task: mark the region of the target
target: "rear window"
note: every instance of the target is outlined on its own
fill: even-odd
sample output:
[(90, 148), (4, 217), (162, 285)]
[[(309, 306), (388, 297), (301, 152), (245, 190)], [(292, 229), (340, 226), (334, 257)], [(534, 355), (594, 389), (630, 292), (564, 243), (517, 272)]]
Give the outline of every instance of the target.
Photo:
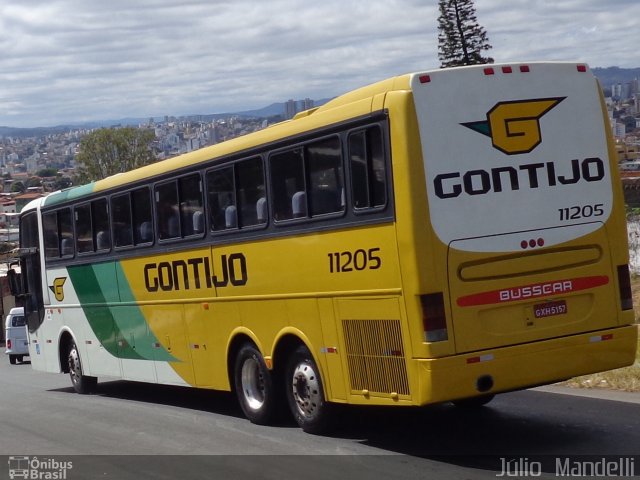
[(11, 326), (14, 327), (23, 327), (26, 325), (25, 318), (24, 316), (13, 316), (11, 319)]

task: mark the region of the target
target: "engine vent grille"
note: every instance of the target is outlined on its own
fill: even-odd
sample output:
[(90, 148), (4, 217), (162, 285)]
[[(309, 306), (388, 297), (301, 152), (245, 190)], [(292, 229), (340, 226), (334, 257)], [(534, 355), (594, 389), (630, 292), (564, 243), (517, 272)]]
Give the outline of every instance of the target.
[(359, 391), (366, 390), (377, 393), (385, 394), (396, 393), (400, 395), (409, 395), (408, 379), (402, 339), (400, 320), (343, 320), (343, 326), (351, 389)]

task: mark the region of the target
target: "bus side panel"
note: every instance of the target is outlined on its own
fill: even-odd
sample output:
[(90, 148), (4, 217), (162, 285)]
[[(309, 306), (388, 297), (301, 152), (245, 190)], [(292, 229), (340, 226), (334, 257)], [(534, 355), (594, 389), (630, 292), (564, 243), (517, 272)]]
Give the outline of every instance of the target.
[(345, 381), (348, 403), (364, 404), (369, 403), (384, 403), (387, 399), (397, 403), (411, 403), (410, 376), (414, 373), (409, 371), (408, 361), (411, 350), (407, 327), (401, 312), (399, 297), (358, 297), (335, 300), (339, 323), (338, 329), (341, 338), (340, 347), (343, 369), (347, 374)]
[(87, 359), (88, 370), (93, 376), (104, 375), (118, 377), (122, 376), (121, 362), (117, 355), (116, 333), (111, 309), (106, 307), (89, 307), (85, 309), (88, 316), (96, 319), (96, 330), (89, 332), (88, 336), (85, 340), (87, 347)]
[[(397, 250), (394, 225), (390, 224), (353, 228), (323, 233), (311, 233), (277, 239), (227, 246), (216, 247), (214, 253), (215, 271), (218, 279), (227, 278), (227, 282), (216, 288), (219, 298), (275, 295), (324, 297), (347, 294), (354, 291), (371, 291), (400, 288), (400, 274), (397, 259)], [(222, 264), (228, 265), (226, 276), (222, 270)]]
[[(36, 370), (57, 373), (61, 372), (57, 354), (57, 348), (51, 348), (51, 345), (47, 345), (45, 331), (42, 327), (37, 330), (29, 333), (29, 352), (32, 368)], [(45, 313), (45, 321), (52, 325), (53, 323), (51, 319), (52, 315), (51, 310), (47, 309)]]
[(186, 326), (184, 320), (183, 304), (173, 304), (169, 305), (147, 305), (140, 307), (149, 327), (155, 334), (157, 342), (150, 346), (153, 350), (153, 355), (156, 379), (159, 383), (184, 385), (185, 383), (193, 385), (195, 382), (191, 356), (187, 338)]
[(211, 322), (210, 302), (204, 302), (196, 304), (184, 304), (184, 318), (192, 365), (194, 373), (194, 382), (196, 386), (212, 388), (214, 384), (214, 366), (225, 359), (219, 354), (224, 345), (214, 348), (209, 332), (209, 326)]
[(346, 389), (348, 386), (345, 380), (347, 373), (344, 369), (344, 362), (339, 347), (341, 338), (338, 332), (338, 325), (336, 320), (338, 317), (334, 302), (330, 299), (326, 298), (322, 298), (317, 300), (323, 339), (324, 351), (321, 350), (319, 358), (325, 372), (325, 387), (327, 398), (335, 402), (345, 402), (347, 399)]
[[(430, 227), (429, 214), (427, 207), (427, 194), (425, 172), (422, 162), (422, 150), (413, 94), (409, 91), (394, 91), (388, 93), (385, 100), (385, 108), (389, 110), (393, 172), (394, 192), (397, 220), (396, 226), (398, 249), (398, 258), (402, 274), (403, 292), (408, 321), (409, 337), (411, 339), (413, 356), (427, 358), (451, 355), (456, 351), (453, 334), (445, 341), (426, 343), (420, 300), (422, 294), (447, 291), (447, 276), (446, 263), (447, 247), (439, 241)], [(447, 311), (447, 318), (451, 321), (451, 315)]]

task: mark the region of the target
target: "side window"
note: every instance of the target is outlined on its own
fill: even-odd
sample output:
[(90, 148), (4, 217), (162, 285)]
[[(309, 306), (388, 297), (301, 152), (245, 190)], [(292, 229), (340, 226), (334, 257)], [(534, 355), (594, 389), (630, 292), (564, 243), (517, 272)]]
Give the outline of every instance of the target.
[(111, 207), (113, 226), (113, 231), (114, 247), (127, 247), (133, 245), (133, 234), (131, 212), (130, 194), (128, 193), (111, 197)]
[(237, 227), (237, 210), (235, 198), (234, 173), (232, 165), (230, 166), (208, 172), (206, 177), (208, 197), (209, 218), (212, 231), (222, 231), (226, 229)]
[(257, 157), (237, 163), (235, 167), (236, 175), (236, 190), (240, 227), (247, 227), (264, 224), (267, 222), (268, 215), (267, 202), (264, 179), (263, 163), (261, 158)]
[(174, 239), (204, 233), (203, 204), (201, 183), (199, 174), (182, 177), (177, 180), (158, 185), (155, 190), (156, 209), (158, 214), (157, 221), (158, 234), (160, 240)]
[(71, 211), (70, 207), (52, 212), (43, 214), (43, 220), (45, 253), (45, 257), (49, 259), (56, 259), (62, 257), (69, 257), (74, 255), (73, 225)]
[(79, 254), (86, 253), (90, 253), (109, 250), (111, 246), (108, 211), (106, 199), (100, 199), (92, 202), (77, 206), (74, 208), (75, 218), (76, 250)]
[(43, 214), (43, 229), (45, 253), (45, 258), (60, 258), (60, 244), (57, 220), (57, 213), (55, 212)]
[(293, 219), (307, 216), (306, 188), (304, 175), (303, 152), (302, 148), (295, 149), (272, 155), (270, 159), (271, 182), (273, 195), (274, 220), (279, 221)]
[(91, 206), (93, 230), (96, 251), (103, 251), (111, 249), (111, 238), (109, 222), (109, 214), (107, 200), (105, 199), (99, 199), (92, 202)]
[(94, 248), (92, 232), (91, 213), (91, 207), (89, 203), (75, 207), (75, 218), (76, 240), (76, 249), (78, 253), (94, 252)]
[(157, 218), (157, 226), (158, 236), (160, 240), (172, 239), (180, 237), (180, 226), (178, 210), (178, 202), (177, 183), (175, 181), (156, 186), (155, 195)]
[(200, 235), (204, 233), (205, 229), (203, 206), (203, 195), (201, 178), (199, 174), (195, 174), (180, 178), (178, 181), (180, 202), (180, 212), (182, 236)]
[(345, 206), (343, 163), (339, 137), (335, 136), (318, 141), (309, 143), (301, 147), (275, 154), (270, 157), (271, 179), (274, 200), (274, 216), (277, 221), (321, 216), (327, 214), (344, 212)]
[(38, 232), (37, 213), (33, 212), (25, 215), (21, 218), (20, 223), (19, 236), (20, 234), (20, 245), (24, 248), (29, 248), (38, 247), (39, 243)]
[(148, 187), (143, 187), (131, 192), (131, 207), (133, 224), (134, 240), (135, 245), (144, 244), (153, 242), (154, 236), (152, 220), (152, 210), (150, 192)]
[(345, 211), (345, 201), (342, 160), (339, 137), (332, 137), (309, 145), (305, 148), (305, 159), (308, 171), (309, 181), (308, 187), (310, 212), (312, 217), (314, 216)]
[(349, 147), (349, 159), (351, 171), (351, 182), (354, 207), (357, 210), (385, 207), (387, 201), (386, 174), (386, 165), (384, 153), (384, 144), (381, 128), (376, 126), (350, 134), (348, 143)]
[(256, 157), (208, 172), (206, 177), (210, 222), (211, 228), (214, 232), (266, 224), (268, 216), (267, 202), (264, 179), (263, 163), (261, 157)]
[(73, 227), (72, 216), (70, 207), (65, 209), (62, 209), (57, 212), (58, 216), (58, 223), (60, 235), (60, 252), (62, 257), (74, 256)]

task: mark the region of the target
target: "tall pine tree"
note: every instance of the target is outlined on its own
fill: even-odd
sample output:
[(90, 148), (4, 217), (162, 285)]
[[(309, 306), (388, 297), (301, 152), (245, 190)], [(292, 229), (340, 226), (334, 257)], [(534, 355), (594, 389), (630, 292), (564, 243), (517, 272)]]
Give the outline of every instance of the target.
[(438, 55), (442, 68), (468, 65), (493, 63), (493, 58), (481, 56), (483, 52), (493, 48), (488, 42), (488, 37), (484, 28), (478, 24), (473, 0), (439, 0), (440, 15), (438, 19), (439, 40)]

